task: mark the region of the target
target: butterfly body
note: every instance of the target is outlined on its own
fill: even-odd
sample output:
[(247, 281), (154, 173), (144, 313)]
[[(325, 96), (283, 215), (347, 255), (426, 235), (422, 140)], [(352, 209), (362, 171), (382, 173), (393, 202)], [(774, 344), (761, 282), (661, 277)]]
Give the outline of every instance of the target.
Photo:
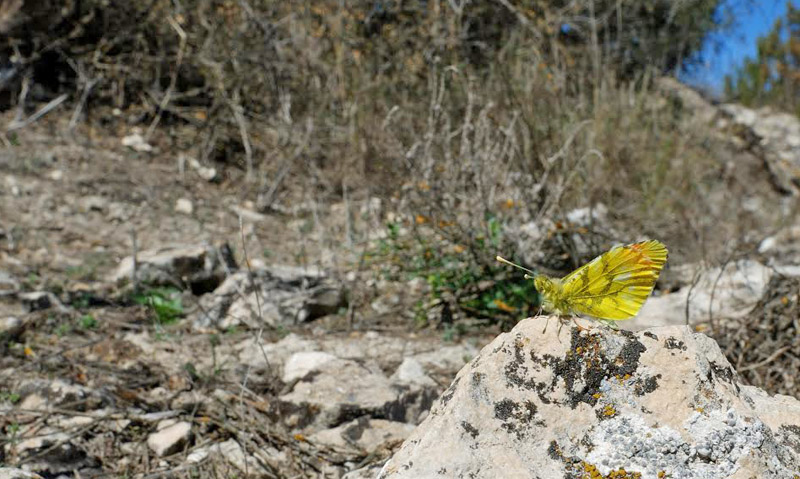
[[(668, 254), (666, 247), (660, 241), (650, 240), (622, 246), (617, 246), (562, 278), (552, 278), (542, 275), (533, 275), (535, 287), (543, 298), (542, 307), (546, 311), (563, 316), (578, 314), (591, 316), (599, 319), (612, 321), (628, 319), (636, 315), (652, 291), (662, 268), (666, 262)], [(510, 263), (499, 258), (502, 262)]]

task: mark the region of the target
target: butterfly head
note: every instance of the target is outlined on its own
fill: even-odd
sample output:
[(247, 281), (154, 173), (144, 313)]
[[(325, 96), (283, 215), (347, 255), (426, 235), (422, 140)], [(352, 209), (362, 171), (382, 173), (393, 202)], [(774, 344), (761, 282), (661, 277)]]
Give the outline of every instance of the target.
[(539, 293), (542, 299), (542, 308), (546, 311), (552, 312), (560, 314), (556, 305), (555, 301), (558, 296), (557, 292), (560, 285), (556, 282), (558, 281), (543, 275), (538, 275), (534, 277), (534, 286)]
[(552, 279), (542, 275), (538, 275), (534, 277), (534, 285), (537, 291), (541, 294), (545, 296), (550, 296), (554, 288), (554, 285)]
[(559, 292), (559, 288), (561, 287), (559, 280), (542, 275), (538, 275), (533, 278), (533, 283), (542, 298), (542, 309), (555, 314), (567, 314), (568, 310), (561, 304)]

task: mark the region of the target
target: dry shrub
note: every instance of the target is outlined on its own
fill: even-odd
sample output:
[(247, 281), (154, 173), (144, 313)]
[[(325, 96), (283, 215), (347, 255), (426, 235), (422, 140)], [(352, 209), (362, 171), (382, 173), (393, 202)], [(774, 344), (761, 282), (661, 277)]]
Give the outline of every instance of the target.
[(783, 394), (800, 397), (800, 383), (796, 374), (800, 369), (800, 296), (800, 279), (780, 276), (776, 274), (769, 282), (762, 298), (749, 315), (737, 320), (727, 320), (721, 323), (721, 330), (711, 332), (730, 362), (748, 383), (763, 389), (772, 394)]

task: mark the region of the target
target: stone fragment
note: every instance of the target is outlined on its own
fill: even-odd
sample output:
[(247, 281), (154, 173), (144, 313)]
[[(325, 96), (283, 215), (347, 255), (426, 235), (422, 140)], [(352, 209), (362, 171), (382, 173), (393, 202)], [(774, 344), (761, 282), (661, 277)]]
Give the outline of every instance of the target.
[(191, 200), (184, 198), (179, 198), (176, 203), (174, 208), (175, 212), (187, 215), (191, 215), (194, 211), (194, 206)]
[(166, 420), (159, 424), (156, 432), (149, 435), (147, 441), (148, 447), (159, 457), (167, 456), (178, 452), (183, 449), (192, 436), (191, 423), (183, 421), (178, 423), (173, 420)]
[(128, 147), (138, 152), (153, 152), (153, 146), (146, 142), (146, 141), (142, 135), (138, 133), (133, 133), (122, 138), (121, 142), (123, 146)]
[(230, 464), (241, 472), (247, 474), (251, 474), (257, 477), (259, 473), (264, 473), (267, 471), (255, 456), (247, 452), (235, 439), (230, 439), (226, 441), (212, 446), (212, 451), (218, 454), (222, 457)]

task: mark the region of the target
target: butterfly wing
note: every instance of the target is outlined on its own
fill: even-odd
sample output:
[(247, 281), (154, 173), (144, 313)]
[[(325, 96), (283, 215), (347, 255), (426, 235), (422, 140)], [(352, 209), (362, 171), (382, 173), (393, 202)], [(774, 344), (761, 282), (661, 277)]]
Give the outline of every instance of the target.
[(668, 251), (660, 241), (650, 240), (628, 245), (615, 247), (562, 279), (562, 294), (572, 312), (589, 315), (598, 318), (610, 320), (619, 320), (628, 319), (635, 316), (652, 291), (660, 272), (667, 260)]

